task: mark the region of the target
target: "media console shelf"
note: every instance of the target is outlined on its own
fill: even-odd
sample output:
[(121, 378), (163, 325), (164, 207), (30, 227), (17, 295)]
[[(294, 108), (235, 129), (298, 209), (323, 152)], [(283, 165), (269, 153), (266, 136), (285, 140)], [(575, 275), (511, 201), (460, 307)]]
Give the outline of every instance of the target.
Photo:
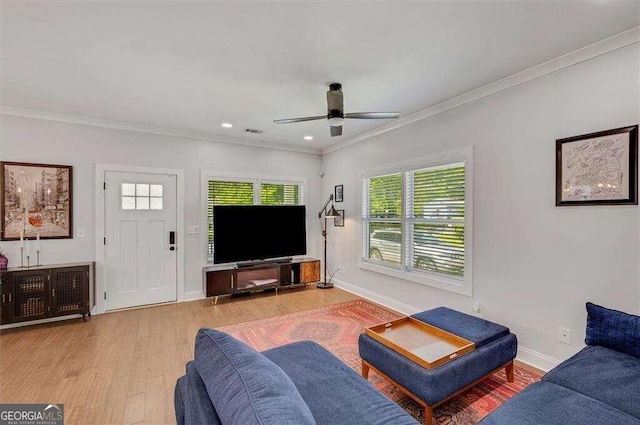
[(219, 296), (245, 293), (270, 289), (277, 289), (299, 287), (320, 281), (320, 261), (312, 258), (300, 258), (284, 263), (260, 263), (253, 266), (248, 266), (239, 268), (234, 265), (225, 265), (205, 267), (204, 270), (206, 286), (206, 297), (213, 297), (213, 303), (216, 304)]

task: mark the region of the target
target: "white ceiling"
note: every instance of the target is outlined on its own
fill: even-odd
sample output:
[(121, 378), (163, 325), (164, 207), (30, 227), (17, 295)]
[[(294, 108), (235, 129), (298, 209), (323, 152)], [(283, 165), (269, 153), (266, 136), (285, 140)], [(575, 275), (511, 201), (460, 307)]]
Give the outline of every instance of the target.
[[(326, 114), (325, 92), (330, 81), (343, 83), (346, 111), (399, 111), (405, 116), (639, 25), (639, 3), (602, 1), (587, 3), (346, 3), (220, 3), (154, 2), (108, 3), (6, 2), (2, 4), (2, 104), (6, 106), (61, 113), (207, 135), (213, 138), (228, 137), (322, 149), (388, 123), (388, 121), (347, 120), (342, 137), (330, 138), (326, 121), (281, 125), (272, 124), (273, 119)], [(246, 135), (242, 130), (247, 127), (265, 130), (261, 136)], [(235, 124), (230, 130), (219, 127), (224, 120)], [(313, 141), (302, 140), (305, 135), (315, 136)]]

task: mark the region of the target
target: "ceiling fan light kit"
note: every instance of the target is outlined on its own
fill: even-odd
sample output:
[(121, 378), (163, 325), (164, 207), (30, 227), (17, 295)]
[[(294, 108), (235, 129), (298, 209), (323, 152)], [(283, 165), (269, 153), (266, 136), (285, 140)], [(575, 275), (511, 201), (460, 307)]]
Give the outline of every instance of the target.
[(331, 136), (334, 137), (342, 135), (342, 127), (346, 119), (395, 119), (399, 117), (400, 112), (372, 112), (344, 113), (344, 102), (342, 89), (342, 85), (338, 83), (331, 83), (327, 92), (327, 116), (321, 116), (306, 117), (286, 119), (274, 120), (274, 123), (279, 124), (293, 123), (316, 120), (327, 119), (329, 123)]

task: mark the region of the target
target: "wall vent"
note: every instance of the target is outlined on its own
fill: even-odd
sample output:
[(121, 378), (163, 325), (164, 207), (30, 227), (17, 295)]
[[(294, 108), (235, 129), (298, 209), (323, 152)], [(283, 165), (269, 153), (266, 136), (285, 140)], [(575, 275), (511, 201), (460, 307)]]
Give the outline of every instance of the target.
[(255, 134), (262, 134), (263, 132), (263, 130), (250, 128), (245, 128), (244, 131), (248, 133)]

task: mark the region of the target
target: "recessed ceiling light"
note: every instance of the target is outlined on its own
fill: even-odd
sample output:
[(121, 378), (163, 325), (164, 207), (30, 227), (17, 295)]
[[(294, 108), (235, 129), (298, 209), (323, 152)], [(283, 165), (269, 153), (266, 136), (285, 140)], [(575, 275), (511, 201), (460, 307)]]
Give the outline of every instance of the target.
[(313, 136), (304, 136), (304, 140), (309, 140), (307, 141), (313, 140)]
[(231, 128), (234, 126), (230, 123), (225, 122), (221, 124), (222, 127), (227, 128)]

